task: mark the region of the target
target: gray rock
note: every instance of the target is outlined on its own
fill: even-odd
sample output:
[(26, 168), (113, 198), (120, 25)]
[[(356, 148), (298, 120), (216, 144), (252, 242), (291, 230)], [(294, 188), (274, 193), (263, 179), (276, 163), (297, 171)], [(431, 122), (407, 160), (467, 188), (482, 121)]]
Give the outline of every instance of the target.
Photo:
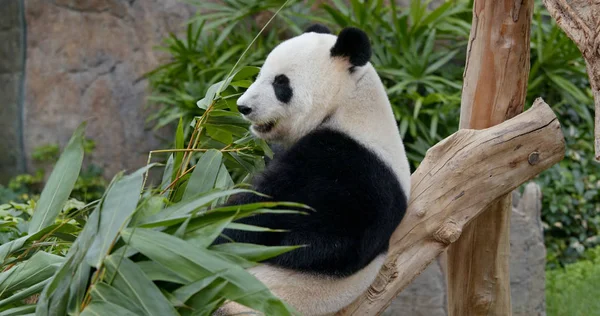
[[(25, 102), (25, 147), (28, 154), (38, 146), (50, 143), (65, 144), (76, 127), (84, 120), (88, 121), (87, 136), (95, 141), (97, 146), (91, 161), (104, 168), (105, 175), (110, 177), (122, 169), (132, 169), (145, 165), (149, 150), (159, 148), (159, 135), (155, 135), (146, 128), (145, 121), (150, 110), (146, 108), (147, 82), (140, 77), (160, 64), (165, 55), (155, 50), (169, 32), (176, 32), (184, 29), (184, 24), (193, 14), (193, 8), (176, 0), (84, 0), (26, 0), (27, 38), (27, 56)], [(28, 165), (33, 166), (30, 159)]]
[(541, 202), (542, 194), (539, 186), (532, 182), (526, 185), (522, 197), (517, 192), (513, 192), (513, 209), (511, 218), (510, 237), (511, 250), (510, 259), (511, 289), (511, 300), (514, 316), (538, 316), (545, 315), (545, 278), (546, 250), (544, 243), (541, 215)]
[(4, 184), (13, 176), (24, 171), (23, 156), (21, 138), (21, 127), (20, 95), (23, 76), (23, 47), (22, 43), (23, 35), (22, 7), (20, 1), (11, 0), (7, 1), (0, 1), (0, 115), (0, 134), (2, 138), (0, 142), (0, 184)]
[(404, 290), (400, 294), (392, 303), (388, 309), (382, 314), (388, 316), (402, 315), (411, 316), (446, 316), (446, 288), (445, 277), (442, 271), (440, 260), (436, 260)]

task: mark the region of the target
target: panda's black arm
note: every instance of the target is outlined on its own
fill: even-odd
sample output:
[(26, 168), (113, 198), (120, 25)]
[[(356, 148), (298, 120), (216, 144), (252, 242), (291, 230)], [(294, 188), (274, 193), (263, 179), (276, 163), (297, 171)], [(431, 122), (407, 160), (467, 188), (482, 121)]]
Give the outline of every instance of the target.
[[(322, 130), (305, 137), (286, 152), (271, 162), (255, 186), (256, 190), (273, 197), (273, 201), (292, 201), (309, 205), (317, 211), (308, 215), (287, 215), (263, 214), (243, 219), (242, 223), (272, 228), (290, 230), (284, 233), (260, 233), (235, 230), (226, 230), (224, 234), (239, 242), (273, 245), (309, 245), (273, 258), (269, 262), (283, 267), (339, 275), (355, 272), (386, 250), (390, 235), (398, 224), (406, 208), (405, 196), (395, 176), (377, 156), (350, 138), (338, 132)], [(264, 201), (260, 196), (244, 194), (231, 200), (236, 204), (241, 204)], [(217, 243), (225, 242), (221, 238)]]
[(285, 234), (281, 241), (281, 245), (304, 245), (304, 247), (285, 253), (266, 261), (275, 265), (296, 270), (322, 273), (327, 275), (346, 276), (358, 271), (374, 258), (374, 254), (365, 256), (365, 253), (361, 253), (360, 240), (354, 237), (334, 234), (315, 232), (298, 231)]

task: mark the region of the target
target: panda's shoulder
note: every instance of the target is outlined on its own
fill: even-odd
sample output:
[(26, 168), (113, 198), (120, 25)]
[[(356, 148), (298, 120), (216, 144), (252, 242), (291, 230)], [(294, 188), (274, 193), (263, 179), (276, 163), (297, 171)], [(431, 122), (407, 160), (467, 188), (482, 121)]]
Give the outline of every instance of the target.
[(348, 135), (342, 132), (330, 129), (318, 129), (303, 137), (273, 161), (268, 171), (269, 173), (278, 177), (286, 176), (300, 176), (304, 178), (333, 178), (342, 185), (345, 181), (356, 180), (356, 177), (361, 177), (361, 181), (367, 180), (367, 178), (382, 177), (391, 181), (396, 181), (390, 168), (373, 152)]

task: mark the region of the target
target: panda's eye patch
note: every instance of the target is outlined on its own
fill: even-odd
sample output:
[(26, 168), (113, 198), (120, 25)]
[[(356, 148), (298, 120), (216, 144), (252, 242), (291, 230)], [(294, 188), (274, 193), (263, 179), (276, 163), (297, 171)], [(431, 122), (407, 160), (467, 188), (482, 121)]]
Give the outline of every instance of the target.
[(280, 101), (284, 103), (288, 103), (291, 99), (293, 95), (293, 92), (291, 87), (289, 78), (285, 74), (280, 74), (274, 77), (273, 86), (276, 98)]
[(273, 84), (278, 85), (289, 85), (289, 79), (286, 75), (282, 74), (275, 76)]

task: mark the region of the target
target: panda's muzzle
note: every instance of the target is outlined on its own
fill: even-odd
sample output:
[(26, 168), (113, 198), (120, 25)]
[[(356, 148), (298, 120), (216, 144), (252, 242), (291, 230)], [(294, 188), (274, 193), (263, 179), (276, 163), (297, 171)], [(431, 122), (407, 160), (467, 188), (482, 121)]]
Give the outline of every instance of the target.
[(267, 133), (271, 131), (275, 126), (277, 122), (275, 121), (271, 121), (266, 123), (260, 124), (253, 124), (253, 127), (256, 132), (261, 133)]

